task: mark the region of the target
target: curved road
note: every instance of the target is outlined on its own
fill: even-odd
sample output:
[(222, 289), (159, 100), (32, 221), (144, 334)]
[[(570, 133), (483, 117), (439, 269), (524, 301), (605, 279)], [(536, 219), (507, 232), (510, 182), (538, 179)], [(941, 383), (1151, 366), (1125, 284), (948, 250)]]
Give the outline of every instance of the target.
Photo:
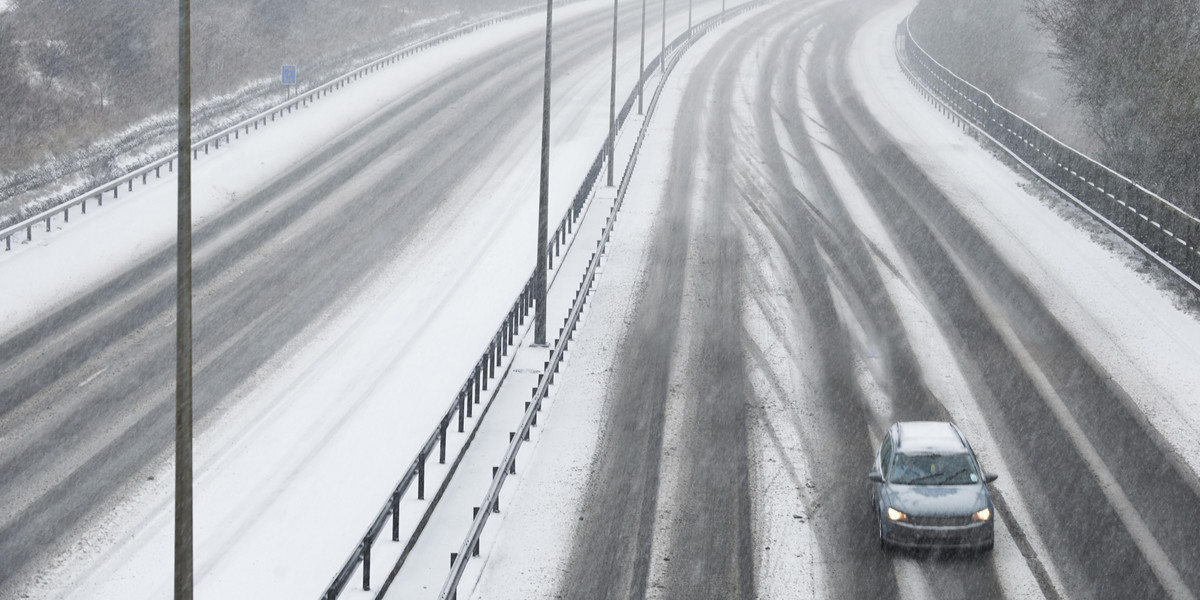
[[(1135, 410), (1127, 394), (1053, 316), (1027, 284), (871, 117), (850, 82), (846, 62), (852, 35), (887, 2), (780, 2), (737, 23), (702, 51), (681, 99), (660, 216), (653, 229), (628, 328), (613, 366), (600, 439), (559, 598), (747, 598), (760, 593), (769, 543), (758, 528), (762, 468), (753, 461), (764, 401), (760, 382), (787, 404), (788, 426), (809, 473), (810, 519), (824, 576), (819, 597), (862, 598), (912, 597), (913, 581), (934, 598), (986, 598), (1013, 595), (997, 555), (1018, 556), (1036, 590), (1046, 597), (1187, 598), (1200, 594), (1200, 486)], [(950, 344), (1011, 476), (995, 494), (1008, 548), (979, 556), (880, 552), (865, 478), (876, 443), (890, 421), (952, 418), (926, 383), (941, 374), (920, 361), (902, 318), (903, 305), (883, 282), (898, 277), (936, 319), (936, 328)], [(1028, 510), (1047, 552), (1039, 554), (1010, 508), (1014, 492)], [(860, 212), (868, 206), (903, 262), (890, 264)], [(769, 336), (748, 323), (757, 312), (770, 313)], [(836, 180), (848, 176), (864, 194), (855, 199)], [(763, 350), (770, 342), (791, 352), (782, 362)], [(849, 167), (849, 173), (830, 173), (829, 152)]]

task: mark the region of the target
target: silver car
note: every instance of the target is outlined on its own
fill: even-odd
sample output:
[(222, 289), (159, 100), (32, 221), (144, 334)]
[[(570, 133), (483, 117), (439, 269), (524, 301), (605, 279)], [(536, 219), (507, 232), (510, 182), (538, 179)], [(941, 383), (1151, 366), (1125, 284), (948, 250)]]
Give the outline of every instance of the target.
[(890, 427), (876, 454), (873, 468), (868, 477), (872, 482), (872, 505), (876, 513), (881, 547), (973, 549), (987, 551), (993, 548), (995, 511), (986, 484), (996, 480), (997, 475), (982, 472), (972, 449), (958, 428), (948, 422), (900, 422)]

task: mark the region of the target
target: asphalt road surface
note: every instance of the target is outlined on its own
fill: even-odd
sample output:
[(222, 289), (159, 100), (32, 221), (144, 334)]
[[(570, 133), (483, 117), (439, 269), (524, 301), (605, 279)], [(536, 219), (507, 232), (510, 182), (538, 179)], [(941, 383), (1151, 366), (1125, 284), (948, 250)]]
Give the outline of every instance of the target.
[[(611, 376), (603, 428), (560, 598), (753, 598), (763, 542), (755, 537), (749, 421), (760, 403), (749, 381), (764, 365), (759, 338), (745, 325), (747, 305), (790, 297), (797, 308), (772, 326), (800, 334), (794, 345), (804, 350), (803, 378), (813, 400), (790, 407), (822, 509), (809, 516), (820, 548), (828, 598), (894, 598), (900, 594), (897, 563), (915, 556), (881, 553), (865, 480), (876, 441), (892, 420), (948, 420), (948, 409), (924, 384), (928, 377), (901, 322), (900, 308), (883, 283), (888, 265), (817, 155), (826, 149), (839, 155), (903, 258), (909, 286), (936, 318), (939, 331), (951, 342), (1011, 474), (1005, 488), (1021, 496), (1047, 552), (1035, 553), (1024, 530), (1009, 514), (1007, 497), (996, 492), (997, 509), (1042, 596), (1057, 597), (1047, 570), (1058, 573), (1067, 598), (1187, 598), (1200, 592), (1200, 488), (1190, 471), (1180, 468), (1122, 390), (1052, 316), (1037, 296), (872, 119), (849, 82), (845, 60), (852, 34), (887, 2), (780, 2), (739, 22), (706, 49), (686, 86), (675, 127), (672, 162), (640, 289), (629, 291), (636, 305)], [(991, 598), (1006, 594), (994, 554), (954, 556), (916, 554), (917, 573), (932, 596), (948, 598)], [(884, 415), (872, 409), (855, 365), (881, 364), (876, 382), (889, 403)], [(784, 276), (768, 280), (758, 276), (759, 248), (770, 248), (782, 260)], [(859, 329), (872, 341), (868, 349), (855, 340)], [(765, 377), (776, 382), (792, 377), (781, 370)], [(812, 103), (803, 102), (798, 88), (811, 89)]]
[[(243, 194), (226, 212), (194, 230), (194, 405), (198, 424), (292, 340), (339, 309), (355, 289), (412, 243), (426, 216), (483, 165), (513, 152), (506, 144), (522, 131), (535, 145), (540, 124), (545, 33), (539, 31), (491, 49), (481, 59), (446, 72), (412, 94), (399, 99), (259, 189)], [(0, 342), (0, 583), (0, 587), (73, 536), (89, 513), (112, 502), (132, 477), (173, 446), (175, 253), (173, 245)], [(579, 72), (608, 72), (612, 39), (612, 12), (597, 10), (577, 19), (556, 19), (554, 80), (599, 82), (595, 77), (578, 78)], [(621, 4), (621, 46), (627, 56), (638, 45), (641, 6)], [(555, 92), (556, 102), (582, 94), (595, 100), (583, 110), (608, 110), (607, 77), (602, 85), (575, 85)], [(687, 1), (673, 0), (666, 6), (672, 20), (687, 14)], [(647, 30), (660, 31), (662, 11), (647, 13)], [(557, 115), (569, 122), (580, 114)]]

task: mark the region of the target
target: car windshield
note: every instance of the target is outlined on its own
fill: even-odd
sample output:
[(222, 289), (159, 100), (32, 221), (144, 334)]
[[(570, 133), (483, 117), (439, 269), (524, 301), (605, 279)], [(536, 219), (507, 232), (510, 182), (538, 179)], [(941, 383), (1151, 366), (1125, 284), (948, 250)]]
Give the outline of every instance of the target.
[(889, 482), (910, 485), (966, 485), (978, 483), (980, 479), (972, 460), (968, 454), (937, 455), (933, 454), (896, 454)]

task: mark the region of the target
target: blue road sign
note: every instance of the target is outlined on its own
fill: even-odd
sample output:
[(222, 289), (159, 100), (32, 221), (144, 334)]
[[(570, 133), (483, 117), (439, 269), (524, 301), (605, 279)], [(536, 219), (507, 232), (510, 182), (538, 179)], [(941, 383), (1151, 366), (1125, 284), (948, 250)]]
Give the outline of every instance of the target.
[(281, 78), (284, 85), (296, 85), (296, 66), (292, 65), (282, 65), (282, 74)]

